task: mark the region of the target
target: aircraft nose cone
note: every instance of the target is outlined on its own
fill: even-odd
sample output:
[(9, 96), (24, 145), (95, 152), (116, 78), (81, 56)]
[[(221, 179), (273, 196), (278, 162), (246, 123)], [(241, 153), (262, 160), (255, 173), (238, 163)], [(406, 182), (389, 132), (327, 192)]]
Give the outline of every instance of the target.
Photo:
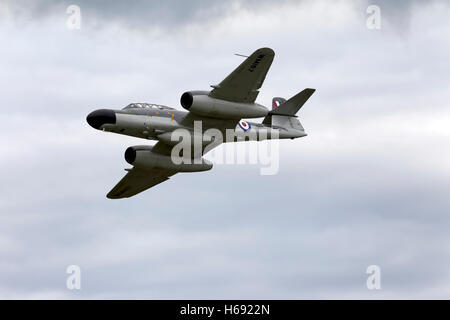
[(116, 122), (116, 116), (114, 111), (113, 110), (105, 109), (100, 109), (92, 112), (88, 115), (86, 119), (89, 125), (96, 129), (99, 129), (102, 125), (107, 124), (115, 124)]

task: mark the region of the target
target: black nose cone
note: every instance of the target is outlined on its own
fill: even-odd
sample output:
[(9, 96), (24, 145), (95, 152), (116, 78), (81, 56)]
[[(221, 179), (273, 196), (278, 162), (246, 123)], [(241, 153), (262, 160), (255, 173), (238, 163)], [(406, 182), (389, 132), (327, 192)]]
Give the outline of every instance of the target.
[(99, 129), (102, 125), (107, 124), (115, 124), (116, 122), (116, 116), (114, 111), (113, 110), (105, 109), (100, 109), (92, 112), (88, 115), (86, 119), (90, 126), (91, 126), (96, 129)]

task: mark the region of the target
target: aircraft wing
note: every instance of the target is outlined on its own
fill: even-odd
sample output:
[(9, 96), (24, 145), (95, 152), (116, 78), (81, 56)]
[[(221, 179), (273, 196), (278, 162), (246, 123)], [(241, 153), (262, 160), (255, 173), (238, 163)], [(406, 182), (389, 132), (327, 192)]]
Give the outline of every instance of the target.
[(111, 199), (127, 198), (135, 195), (145, 190), (165, 181), (169, 179), (169, 177), (177, 173), (177, 171), (156, 168), (148, 169), (143, 169), (134, 167), (131, 169), (127, 169), (128, 172), (120, 181), (106, 196)]
[[(158, 168), (147, 169), (134, 167), (131, 169), (126, 169), (128, 172), (107, 195), (107, 198), (114, 199), (127, 198), (135, 195), (159, 184), (167, 180), (180, 171)], [(158, 153), (165, 155), (170, 155), (172, 148), (164, 143), (160, 141), (153, 146), (152, 151)], [(209, 147), (203, 146), (201, 150), (202, 154), (209, 151), (221, 143), (214, 143), (207, 146)]]
[(267, 73), (272, 63), (275, 54), (273, 50), (269, 48), (262, 48), (257, 50), (243, 62), (218, 85), (214, 85), (212, 90), (209, 94), (211, 97), (224, 100), (236, 102), (252, 103), (254, 102), (265, 79)]

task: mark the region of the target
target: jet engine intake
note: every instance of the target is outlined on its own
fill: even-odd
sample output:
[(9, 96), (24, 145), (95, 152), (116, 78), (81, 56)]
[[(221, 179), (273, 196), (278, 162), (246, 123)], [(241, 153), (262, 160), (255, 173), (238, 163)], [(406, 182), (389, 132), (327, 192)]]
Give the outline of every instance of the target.
[(183, 108), (197, 115), (222, 119), (230, 119), (253, 118), (265, 117), (268, 113), (268, 109), (261, 105), (254, 103), (247, 103), (227, 101), (210, 97), (206, 91), (190, 91), (182, 94), (180, 101)]

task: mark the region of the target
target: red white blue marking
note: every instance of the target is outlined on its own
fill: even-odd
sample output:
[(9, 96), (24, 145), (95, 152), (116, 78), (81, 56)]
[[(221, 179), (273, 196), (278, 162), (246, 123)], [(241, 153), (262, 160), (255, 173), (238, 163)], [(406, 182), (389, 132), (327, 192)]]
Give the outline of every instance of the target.
[(273, 102), (273, 107), (275, 108), (279, 107), (281, 103), (280, 102), (280, 101), (274, 99)]
[(240, 119), (239, 124), (240, 128), (245, 132), (249, 131), (251, 129), (251, 125), (247, 121), (241, 120)]

